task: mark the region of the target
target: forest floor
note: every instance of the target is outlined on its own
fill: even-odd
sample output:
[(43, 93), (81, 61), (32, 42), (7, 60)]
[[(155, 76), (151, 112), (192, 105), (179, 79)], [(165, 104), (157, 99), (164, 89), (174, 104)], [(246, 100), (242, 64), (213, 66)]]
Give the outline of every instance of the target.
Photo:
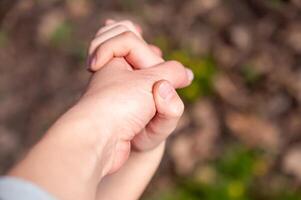
[(14, 1), (14, 5), (0, 4), (0, 111), (0, 173), (4, 173), (37, 141), (60, 114), (76, 101), (86, 85), (90, 75), (86, 71), (86, 50), (90, 40), (106, 18), (133, 20), (143, 27), (145, 37), (150, 43), (154, 43), (162, 48), (166, 59), (177, 59), (194, 70), (195, 80), (192, 87), (179, 91), (186, 103), (186, 111), (176, 132), (169, 142), (165, 158), (157, 174), (145, 194), (145, 199), (179, 200), (190, 199), (226, 200), (230, 199), (243, 200), (252, 199), (259, 200), (268, 199), (294, 200), (301, 199), (300, 183), (301, 177), (301, 0), (295, 0), (146, 0), (106, 0), (102, 1), (82, 0), (24, 0)]

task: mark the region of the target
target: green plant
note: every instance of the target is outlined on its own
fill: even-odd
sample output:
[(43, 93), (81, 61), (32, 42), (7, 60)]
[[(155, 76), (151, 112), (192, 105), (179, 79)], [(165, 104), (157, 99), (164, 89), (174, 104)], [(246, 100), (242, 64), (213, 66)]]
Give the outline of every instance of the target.
[(191, 69), (194, 73), (194, 80), (192, 84), (188, 87), (184, 89), (179, 89), (179, 93), (183, 99), (189, 102), (193, 102), (198, 98), (204, 96), (208, 96), (212, 95), (214, 91), (213, 88), (213, 84), (214, 76), (216, 75), (217, 69), (214, 59), (210, 56), (200, 56), (194, 55), (187, 50), (182, 50), (176, 49), (171, 47), (171, 42), (166, 38), (168, 37), (160, 36), (155, 38), (154, 43), (161, 48), (164, 53), (166, 60), (176, 60), (182, 63), (187, 67)]
[[(265, 159), (265, 154), (263, 151), (256, 149), (249, 149), (240, 144), (229, 144), (222, 155), (214, 161), (209, 164), (209, 168), (215, 171), (216, 175), (214, 179), (209, 182), (205, 182), (198, 178), (197, 173), (187, 178), (180, 177), (173, 179), (176, 186), (161, 193), (156, 195), (153, 199), (164, 200), (212, 200), (263, 200), (261, 199), (270, 200), (296, 200), (301, 199), (301, 193), (288, 187), (283, 187), (276, 191), (270, 190), (268, 195), (264, 195), (265, 190), (269, 189), (267, 184), (263, 190), (260, 184), (257, 184), (258, 179), (267, 173), (267, 162)], [(153, 200), (151, 198), (146, 200)]]
[(217, 70), (216, 65), (212, 57), (200, 57), (194, 56), (185, 51), (178, 50), (170, 52), (167, 56), (167, 58), (173, 60), (177, 60), (184, 64), (187, 67), (191, 69), (194, 73), (194, 80), (192, 84), (188, 87), (184, 89), (179, 90), (180, 95), (186, 100), (190, 102), (191, 102), (195, 101), (198, 97), (205, 96), (209, 96), (213, 94), (213, 80)]

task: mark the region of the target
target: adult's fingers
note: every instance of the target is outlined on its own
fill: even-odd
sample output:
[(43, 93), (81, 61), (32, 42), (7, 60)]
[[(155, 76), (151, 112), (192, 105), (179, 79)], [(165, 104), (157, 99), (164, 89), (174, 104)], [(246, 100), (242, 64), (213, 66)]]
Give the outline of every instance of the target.
[(187, 86), (190, 85), (194, 77), (193, 72), (189, 69), (183, 66), (180, 62), (176, 61), (167, 61), (147, 69), (144, 69), (140, 72), (137, 73), (145, 73), (153, 76), (156, 82), (162, 79), (165, 80), (169, 81), (175, 88), (182, 88)]
[[(90, 70), (95, 71), (99, 69), (110, 60), (115, 57), (124, 57), (134, 68), (138, 69), (147, 68), (158, 64), (164, 61), (161, 57), (155, 54), (144, 40), (140, 39), (137, 35), (130, 31), (126, 31), (114, 37), (109, 39), (98, 45), (97, 49), (96, 49), (91, 62)], [(98, 41), (94, 41), (94, 42), (98, 44)], [(92, 46), (97, 46), (96, 44)]]
[(161, 57), (163, 56), (163, 54), (160, 48), (154, 45), (150, 44), (149, 46), (153, 52), (157, 55)]
[(151, 149), (155, 147), (165, 140), (175, 129), (179, 119), (184, 111), (184, 105), (182, 101), (169, 81), (162, 80), (157, 82), (156, 82), (153, 88), (153, 92), (157, 113), (154, 117), (142, 132), (135, 136), (132, 143), (137, 150), (147, 150)]

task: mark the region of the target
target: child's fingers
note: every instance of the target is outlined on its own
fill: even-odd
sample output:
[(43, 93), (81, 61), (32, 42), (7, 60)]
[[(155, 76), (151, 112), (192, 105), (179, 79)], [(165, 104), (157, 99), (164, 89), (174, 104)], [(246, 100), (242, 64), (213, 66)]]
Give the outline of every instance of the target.
[(182, 88), (187, 86), (190, 85), (194, 77), (193, 72), (189, 69), (184, 67), (182, 64), (177, 61), (168, 61), (163, 63), (162, 63), (147, 69), (145, 69), (140, 72), (145, 73), (145, 71), (150, 74), (155, 75), (156, 80), (158, 81), (162, 79), (169, 81), (175, 88)]
[[(89, 49), (89, 55), (91, 55), (96, 49), (100, 44), (107, 40), (124, 32), (129, 31), (130, 31), (126, 26), (122, 25), (118, 25), (105, 32), (104, 32), (99, 36), (94, 39), (91, 43)], [(149, 45), (149, 46), (153, 51), (155, 53), (159, 56), (162, 57), (162, 52), (160, 48), (154, 45)]]
[[(111, 38), (127, 31), (129, 30), (126, 27), (122, 26), (118, 26), (104, 33), (100, 36), (99, 37), (94, 39), (91, 43), (89, 50), (89, 56), (92, 56), (93, 52), (97, 49), (97, 47), (105, 41)], [(154, 45), (149, 45), (149, 47), (157, 56), (162, 57), (163, 55), (163, 54), (160, 48)]]
[(153, 88), (153, 92), (157, 113), (154, 117), (142, 132), (135, 136), (134, 140), (132, 142), (137, 150), (146, 150), (151, 149), (158, 145), (166, 139), (173, 132), (176, 127), (180, 117), (183, 113), (184, 109), (184, 105), (182, 101), (169, 81), (162, 80), (155, 83)]
[(93, 40), (90, 45), (89, 50), (89, 55), (93, 55), (92, 54), (97, 48), (100, 45), (107, 40), (116, 36), (124, 32), (130, 31), (126, 26), (122, 25), (117, 25), (119, 26), (115, 26), (109, 30), (108, 30), (104, 32)]
[(136, 24), (134, 24), (136, 29), (139, 33), (141, 36), (143, 34), (143, 30), (140, 25)]
[(105, 25), (110, 25), (116, 23), (116, 21), (112, 19), (106, 19), (105, 21)]
[(161, 57), (156, 55), (149, 47), (147, 43), (140, 38), (137, 37), (137, 35), (130, 31), (126, 31), (114, 37), (109, 39), (98, 45), (93, 46), (98, 46), (93, 56), (90, 68), (90, 70), (95, 71), (99, 69), (114, 57), (124, 57), (133, 67), (138, 69), (145, 68), (155, 65), (164, 61)]
[[(141, 35), (143, 34), (143, 30), (142, 30), (141, 26), (135, 23), (133, 23), (138, 33)], [(116, 23), (116, 21), (112, 19), (106, 19), (105, 24), (106, 25), (111, 25), (115, 23)]]
[(127, 27), (128, 29), (136, 34), (137, 34), (137, 36), (141, 37), (141, 35), (137, 29), (136, 28), (135, 24), (132, 22), (128, 20), (124, 20), (119, 22), (114, 23), (113, 20), (111, 21), (109, 21), (109, 25), (103, 27), (99, 29), (96, 35), (96, 37), (109, 30), (113, 28), (114, 27), (122, 25), (123, 26)]

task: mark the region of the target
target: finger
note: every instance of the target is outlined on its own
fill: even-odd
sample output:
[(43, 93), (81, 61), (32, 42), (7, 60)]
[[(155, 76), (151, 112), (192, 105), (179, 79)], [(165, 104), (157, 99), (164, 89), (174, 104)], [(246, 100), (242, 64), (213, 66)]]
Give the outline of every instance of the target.
[(160, 48), (154, 45), (149, 45), (149, 46), (155, 54), (161, 57), (163, 56), (163, 54)]
[(155, 81), (158, 81), (162, 79), (167, 80), (176, 88), (182, 88), (187, 86), (190, 85), (194, 77), (193, 72), (189, 69), (183, 66), (180, 62), (176, 61), (166, 61), (168, 62), (161, 63), (157, 65), (147, 69), (143, 69), (142, 71), (137, 71), (137, 73), (146, 73), (151, 75), (154, 77)]
[(130, 31), (126, 26), (122, 25), (117, 25), (119, 26), (115, 26), (109, 30), (108, 30), (104, 32), (99, 36), (98, 36), (94, 39), (92, 41), (89, 48), (89, 55), (90, 55), (95, 51), (97, 47), (107, 40), (116, 36), (124, 32)]
[(143, 30), (140, 25), (136, 24), (134, 24), (136, 29), (140, 34), (141, 36), (143, 34)]
[[(138, 33), (141, 35), (143, 34), (143, 30), (142, 30), (141, 26), (135, 23), (133, 23)], [(116, 23), (116, 21), (112, 19), (106, 19), (105, 21), (105, 25), (111, 25), (115, 23)]]
[[(95, 51), (100, 44), (109, 39), (124, 32), (128, 31), (130, 30), (126, 27), (122, 25), (118, 25), (107, 31), (103, 33), (99, 36), (94, 39), (90, 44), (89, 50), (88, 53), (88, 69), (91, 70), (90, 66), (95, 64), (96, 60), (92, 58), (96, 57), (95, 56)], [(110, 20), (107, 20), (106, 23), (110, 23)]]
[(108, 20), (108, 25), (101, 28), (100, 28), (96, 34), (96, 37), (109, 30), (113, 28), (114, 27), (121, 25), (126, 26), (128, 29), (136, 34), (137, 34), (138, 37), (141, 37), (141, 33), (140, 35), (139, 30), (138, 32), (134, 23), (128, 20), (124, 20), (119, 22), (115, 22), (114, 20)]
[(139, 38), (133, 32), (127, 31), (109, 39), (102, 43), (98, 46), (92, 60), (90, 68), (92, 71), (96, 71), (106, 64), (110, 60), (115, 57), (124, 57), (134, 68), (139, 69), (146, 68), (155, 65), (164, 61), (161, 57), (156, 55), (149, 47), (147, 43), (143, 40)]
[(166, 140), (169, 135), (174, 131), (180, 118), (183, 113), (184, 109), (184, 105), (182, 101), (169, 81), (162, 80), (157, 82), (156, 82), (153, 88), (153, 92), (155, 104), (156, 105), (157, 113), (154, 117), (142, 132), (135, 136), (132, 142), (134, 146), (137, 150), (147, 150), (151, 149), (155, 147), (165, 140)]
[(116, 21), (112, 19), (106, 19), (105, 21), (105, 25), (110, 25), (116, 23)]

